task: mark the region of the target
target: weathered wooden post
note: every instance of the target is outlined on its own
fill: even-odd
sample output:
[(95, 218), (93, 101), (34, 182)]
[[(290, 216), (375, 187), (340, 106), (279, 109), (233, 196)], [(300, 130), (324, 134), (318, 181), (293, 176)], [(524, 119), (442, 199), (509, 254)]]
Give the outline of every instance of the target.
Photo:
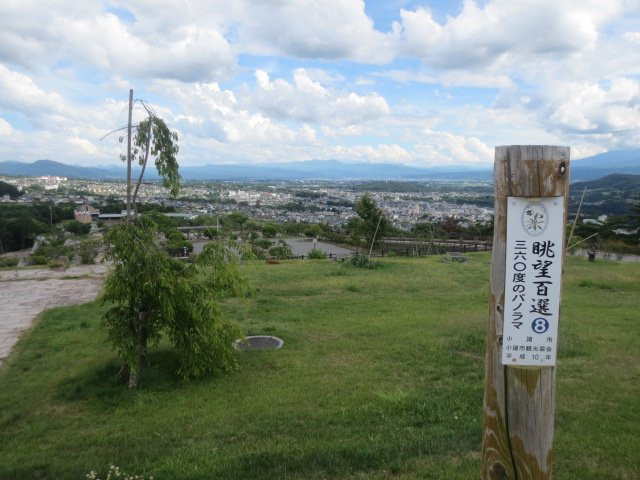
[(551, 480), (555, 395), (555, 367), (565, 228), (568, 206), (569, 148), (556, 146), (517, 146), (496, 146), (494, 167), (495, 213), (483, 412), (482, 480)]

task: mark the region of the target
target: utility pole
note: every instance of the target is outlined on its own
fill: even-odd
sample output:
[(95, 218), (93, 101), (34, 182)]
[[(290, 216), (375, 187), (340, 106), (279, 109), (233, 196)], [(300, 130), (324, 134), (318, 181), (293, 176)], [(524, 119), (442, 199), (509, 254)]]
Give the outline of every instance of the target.
[(127, 137), (127, 220), (131, 219), (131, 174), (132, 154), (131, 149), (132, 137), (131, 139), (132, 131), (132, 120), (133, 98), (133, 89), (130, 89), (129, 94), (128, 116)]
[(483, 412), (482, 480), (550, 480), (552, 473), (552, 449), (555, 409), (555, 363), (557, 351), (557, 333), (564, 252), (569, 183), (569, 148), (557, 146), (512, 146), (496, 147), (494, 168), (495, 220), (492, 261)]
[(381, 208), (381, 211), (374, 234), (370, 247), (368, 255), (369, 260), (371, 257), (372, 251), (375, 241), (380, 224), (384, 213)]

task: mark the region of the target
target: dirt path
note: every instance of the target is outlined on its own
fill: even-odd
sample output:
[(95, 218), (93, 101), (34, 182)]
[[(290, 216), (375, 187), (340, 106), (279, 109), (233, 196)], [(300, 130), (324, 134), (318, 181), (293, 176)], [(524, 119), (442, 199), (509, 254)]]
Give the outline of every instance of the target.
[(7, 270), (0, 272), (0, 365), (9, 354), (23, 332), (31, 327), (35, 319), (43, 310), (54, 307), (89, 302), (96, 298), (101, 288), (107, 268), (103, 265), (73, 267), (65, 270), (35, 269)]

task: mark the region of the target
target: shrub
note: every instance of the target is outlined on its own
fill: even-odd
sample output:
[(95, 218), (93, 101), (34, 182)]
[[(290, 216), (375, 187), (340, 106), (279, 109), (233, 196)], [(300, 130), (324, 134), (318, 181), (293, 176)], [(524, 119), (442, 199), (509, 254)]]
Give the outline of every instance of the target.
[(42, 265), (48, 264), (50, 260), (55, 260), (62, 257), (73, 258), (73, 247), (64, 244), (64, 239), (61, 237), (53, 237), (40, 244), (34, 253), (32, 257), (37, 264)]
[(249, 261), (252, 260), (261, 260), (265, 258), (264, 252), (259, 248), (253, 245), (246, 243), (238, 243), (233, 247), (237, 252), (241, 260)]
[(18, 265), (20, 259), (16, 258), (2, 257), (4, 258), (0, 258), (0, 268), (5, 267), (14, 267)]
[(327, 253), (322, 250), (315, 248), (313, 248), (308, 254), (308, 258), (311, 259), (326, 259), (327, 257)]
[(263, 225), (262, 229), (262, 233), (263, 237), (267, 238), (271, 238), (275, 237), (278, 231), (276, 225), (268, 223), (270, 224), (267, 224)]
[(90, 239), (86, 239), (81, 242), (77, 248), (77, 252), (80, 258), (82, 264), (91, 264), (95, 263), (95, 259), (97, 255), (98, 251), (98, 242)]
[(309, 238), (318, 238), (323, 233), (322, 229), (319, 225), (315, 224), (309, 226), (304, 230), (303, 234)]
[(264, 249), (268, 249), (273, 246), (273, 242), (265, 238), (261, 238), (263, 239), (256, 239), (251, 243), (256, 246)]
[(288, 244), (281, 239), (277, 246), (275, 246), (269, 249), (269, 255), (274, 258), (281, 260), (286, 259), (292, 256), (292, 251)]
[(185, 236), (179, 231), (174, 229), (173, 230), (169, 230), (165, 233), (165, 237), (169, 240), (174, 241), (180, 241), (185, 240)]
[(76, 220), (69, 220), (64, 222), (63, 226), (65, 230), (73, 234), (82, 236), (88, 234), (91, 229), (91, 224), (83, 223)]
[(48, 264), (48, 260), (46, 256), (42, 255), (34, 255), (33, 254), (32, 259), (36, 265), (46, 265)]
[(172, 240), (167, 243), (165, 247), (166, 251), (172, 256), (185, 256), (193, 251), (193, 245), (188, 241), (183, 238), (182, 240)]
[(214, 239), (218, 237), (218, 232), (217, 228), (213, 227), (211, 227), (203, 230), (203, 235), (210, 239)]
[(351, 260), (351, 264), (356, 267), (360, 268), (364, 268), (375, 269), (383, 265), (379, 262), (371, 261), (365, 253), (361, 252), (357, 252), (352, 255)]

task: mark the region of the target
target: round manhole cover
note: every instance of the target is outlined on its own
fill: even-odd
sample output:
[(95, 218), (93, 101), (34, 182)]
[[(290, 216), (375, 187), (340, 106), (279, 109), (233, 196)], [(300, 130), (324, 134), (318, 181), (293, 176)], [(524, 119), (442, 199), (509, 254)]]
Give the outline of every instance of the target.
[(254, 336), (248, 336), (243, 340), (239, 339), (234, 342), (234, 347), (239, 350), (257, 350), (278, 349), (282, 347), (284, 343), (282, 339), (274, 336), (264, 335), (258, 335)]

